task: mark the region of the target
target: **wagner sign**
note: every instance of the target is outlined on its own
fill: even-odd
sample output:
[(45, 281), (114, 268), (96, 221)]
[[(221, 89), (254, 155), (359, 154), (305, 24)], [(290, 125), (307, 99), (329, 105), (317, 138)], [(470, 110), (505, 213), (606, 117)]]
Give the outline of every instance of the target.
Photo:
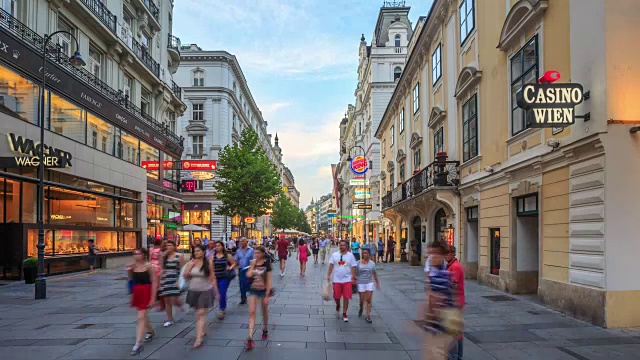
[(10, 149), (14, 152), (26, 155), (26, 156), (4, 157), (0, 158), (0, 167), (12, 168), (27, 167), (39, 167), (42, 158), (45, 168), (63, 168), (72, 166), (71, 161), (72, 157), (71, 153), (43, 144), (37, 143), (30, 139), (10, 133), (7, 135), (9, 142)]
[(567, 127), (575, 124), (575, 106), (583, 102), (584, 96), (583, 85), (574, 83), (546, 83), (542, 84), (527, 84), (517, 92), (517, 104), (520, 108), (532, 111), (532, 117), (528, 117), (529, 126), (534, 128), (555, 127)]

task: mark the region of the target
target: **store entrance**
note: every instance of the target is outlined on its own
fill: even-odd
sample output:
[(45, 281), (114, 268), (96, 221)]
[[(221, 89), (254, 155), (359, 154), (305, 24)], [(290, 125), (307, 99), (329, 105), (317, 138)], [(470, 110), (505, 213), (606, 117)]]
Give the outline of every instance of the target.
[(538, 196), (535, 194), (516, 199), (516, 216), (515, 220), (516, 252), (516, 270), (520, 280), (515, 292), (520, 293), (532, 294), (537, 293), (539, 274), (539, 227), (538, 204)]
[(410, 244), (411, 248), (411, 265), (415, 266), (419, 266), (421, 264), (422, 252), (422, 243), (423, 239), (422, 228), (422, 221), (420, 217), (416, 216), (412, 221), (412, 240)]

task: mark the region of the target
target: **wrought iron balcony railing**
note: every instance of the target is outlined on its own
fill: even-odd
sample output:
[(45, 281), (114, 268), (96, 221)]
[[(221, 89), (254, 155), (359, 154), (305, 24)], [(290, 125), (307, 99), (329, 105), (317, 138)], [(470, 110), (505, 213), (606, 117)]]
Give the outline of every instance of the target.
[(160, 77), (160, 66), (151, 56), (146, 46), (139, 43), (134, 39), (132, 39), (132, 49), (136, 56), (144, 63), (146, 67), (150, 70), (158, 77)]
[(97, 18), (115, 34), (116, 34), (116, 16), (110, 12), (101, 0), (81, 0), (93, 13)]
[(459, 186), (459, 161), (434, 161), (407, 180), (382, 197), (382, 210), (391, 207), (400, 202), (417, 196), (435, 187)]
[(143, 0), (143, 1), (145, 5), (149, 10), (154, 18), (159, 22), (160, 22), (159, 16), (160, 12), (158, 7), (150, 0)]
[[(77, 78), (90, 86), (104, 96), (128, 111), (153, 128), (159, 130), (173, 142), (178, 145), (183, 146), (183, 140), (151, 116), (146, 114), (126, 97), (121, 90), (115, 90), (84, 68), (76, 68), (71, 65), (69, 58), (61, 46), (50, 41), (48, 44), (47, 56), (50, 61), (57, 64)], [(17, 38), (22, 40), (24, 44), (34, 49), (39, 53), (43, 53), (43, 48), (44, 38), (35, 32), (4, 10), (0, 8), (0, 26)]]
[(179, 99), (181, 99), (182, 91), (181, 87), (179, 86), (172, 80), (172, 90), (175, 96)]
[(180, 52), (181, 44), (181, 40), (177, 37), (170, 34), (168, 34), (168, 48), (176, 50), (179, 54)]

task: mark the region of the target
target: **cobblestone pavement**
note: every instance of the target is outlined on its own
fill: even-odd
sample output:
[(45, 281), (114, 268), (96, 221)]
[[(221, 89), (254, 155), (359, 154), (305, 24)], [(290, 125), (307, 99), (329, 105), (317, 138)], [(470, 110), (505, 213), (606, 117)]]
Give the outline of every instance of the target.
[[(210, 311), (208, 335), (202, 348), (193, 351), (190, 346), (194, 337), (193, 314), (187, 315), (171, 327), (163, 329), (164, 313), (154, 312), (150, 315), (158, 336), (136, 357), (150, 359), (241, 359), (277, 359), (338, 360), (349, 359), (386, 360), (421, 359), (422, 333), (413, 321), (417, 316), (417, 306), (423, 298), (423, 274), (420, 268), (401, 264), (379, 264), (382, 287), (374, 296), (373, 325), (357, 317), (357, 306), (350, 306), (350, 323), (344, 323), (336, 317), (334, 304), (321, 301), (319, 294), (327, 265), (309, 263), (306, 277), (300, 277), (297, 263), (291, 258), (286, 276), (281, 279), (275, 271), (274, 282), (276, 296), (272, 299), (269, 341), (258, 341), (255, 351), (243, 352), (243, 341), (246, 337), (248, 319), (246, 306), (239, 306), (238, 282), (234, 279), (229, 292), (230, 297), (226, 320), (222, 322), (215, 320), (216, 311)], [(14, 284), (0, 286), (0, 358), (4, 360), (25, 359), (130, 359), (129, 352), (134, 341), (135, 315), (128, 305), (125, 271), (107, 270), (91, 274), (80, 274), (48, 279), (48, 300), (33, 301), (33, 286)], [(531, 302), (525, 297), (509, 296), (469, 281), (466, 288), (468, 305), (465, 311), (466, 331), (464, 358), (471, 360), (500, 359), (590, 360), (609, 359), (640, 359), (640, 329), (602, 329), (567, 317)]]

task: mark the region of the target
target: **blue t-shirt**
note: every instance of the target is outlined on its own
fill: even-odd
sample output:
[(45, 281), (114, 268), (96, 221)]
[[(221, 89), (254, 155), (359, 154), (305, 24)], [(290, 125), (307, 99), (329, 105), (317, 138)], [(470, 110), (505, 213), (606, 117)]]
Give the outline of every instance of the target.
[(384, 246), (384, 242), (382, 240), (378, 240), (378, 251), (382, 251)]
[(352, 253), (359, 253), (360, 245), (358, 242), (355, 241), (351, 243)]

